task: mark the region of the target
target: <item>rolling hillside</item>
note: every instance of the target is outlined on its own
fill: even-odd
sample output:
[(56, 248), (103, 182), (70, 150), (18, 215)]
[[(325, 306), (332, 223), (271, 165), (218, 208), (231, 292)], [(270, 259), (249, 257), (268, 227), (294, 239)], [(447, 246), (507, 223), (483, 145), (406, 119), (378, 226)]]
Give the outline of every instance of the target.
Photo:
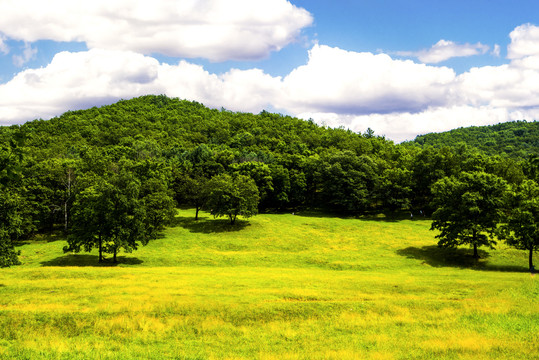
[(446, 146), (452, 146), (462, 143), (479, 149), (490, 155), (496, 155), (504, 153), (515, 158), (526, 158), (531, 155), (535, 154), (539, 154), (539, 122), (516, 121), (487, 126), (477, 126), (462, 128), (440, 133), (432, 133), (419, 136), (411, 143), (427, 146), (441, 147)]

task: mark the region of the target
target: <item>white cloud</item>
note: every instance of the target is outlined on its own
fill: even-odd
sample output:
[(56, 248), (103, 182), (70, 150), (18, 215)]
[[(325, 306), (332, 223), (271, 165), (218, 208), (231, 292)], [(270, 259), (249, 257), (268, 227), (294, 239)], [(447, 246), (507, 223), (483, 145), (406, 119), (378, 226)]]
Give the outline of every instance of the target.
[(539, 56), (539, 27), (531, 24), (524, 24), (514, 29), (510, 34), (511, 42), (508, 48), (508, 59), (518, 59), (530, 56)]
[(276, 98), (280, 84), (280, 77), (275, 78), (258, 69), (244, 70), (233, 69), (222, 75), (211, 74), (198, 65), (191, 64), (182, 60), (178, 65), (171, 65), (161, 64), (159, 71), (159, 83), (164, 93), (176, 97), (199, 101), (210, 107), (219, 108), (223, 107), (235, 111), (245, 111), (257, 113), (271, 105), (272, 101)]
[[(505, 65), (474, 68), (458, 76), (450, 69), (417, 64), (395, 60), (386, 55), (361, 54), (328, 48), (313, 49), (308, 64), (295, 70), (284, 80), (285, 90), (293, 92), (286, 95), (288, 102), (284, 107), (303, 118), (312, 118), (316, 121), (331, 126), (344, 126), (363, 133), (368, 127), (397, 141), (412, 139), (417, 135), (430, 132), (445, 131), (458, 127), (476, 125), (488, 125), (511, 120), (539, 120), (539, 54), (535, 55), (529, 30), (527, 38), (527, 51), (521, 51), (522, 55)], [(514, 40), (518, 45), (522, 45), (522, 36)], [(317, 54), (322, 49), (327, 54)], [(535, 43), (539, 47), (539, 37)], [(293, 79), (292, 84), (286, 84)]]
[(514, 119), (523, 119), (522, 114), (511, 114), (505, 108), (477, 107), (464, 105), (458, 106), (453, 106), (428, 108), (418, 113), (398, 112), (387, 114), (345, 115), (333, 113), (303, 113), (298, 115), (304, 119), (311, 118), (318, 123), (332, 127), (343, 126), (357, 132), (364, 133), (367, 128), (375, 129), (375, 135), (383, 135), (396, 142), (412, 140), (418, 135), (433, 132), (446, 131), (465, 126), (473, 126), (490, 125)]
[(441, 105), (448, 102), (451, 95), (448, 86), (455, 78), (455, 72), (449, 68), (428, 66), (410, 61), (395, 60), (384, 54), (361, 53), (351, 52), (325, 46), (315, 45), (309, 53), (309, 60), (307, 64), (292, 71), (283, 81), (284, 92), (279, 105), (296, 113), (308, 111), (331, 112), (354, 114), (385, 113), (408, 111), (416, 112), (429, 106)]
[[(460, 75), (457, 80), (458, 92), (462, 102), (477, 106), (486, 105), (506, 108), (513, 111), (520, 109), (526, 109), (526, 113), (530, 114), (529, 110), (535, 108), (539, 109), (539, 52), (536, 56), (530, 51), (526, 52), (520, 52), (521, 56), (515, 58), (510, 63), (499, 66), (486, 66), (478, 68), (472, 68), (467, 72)], [(520, 38), (515, 41), (519, 44), (522, 39)], [(515, 43), (511, 43), (508, 48), (510, 48)], [(539, 46), (539, 37), (536, 44)], [(528, 49), (531, 49), (531, 45), (528, 45)]]
[(406, 51), (397, 52), (398, 55), (405, 56), (410, 56), (417, 57), (422, 63), (439, 63), (455, 57), (465, 57), (484, 54), (489, 50), (489, 46), (480, 43), (472, 44), (467, 43), (465, 44), (458, 44), (452, 41), (448, 41), (442, 39), (430, 48), (414, 52)]
[(0, 31), (10, 38), (31, 42), (43, 39), (59, 41), (84, 41), (88, 47), (139, 52), (144, 54), (159, 53), (171, 56), (195, 58), (202, 57), (213, 61), (259, 59), (268, 56), (270, 52), (279, 50), (297, 39), (302, 29), (311, 25), (313, 18), (306, 10), (296, 7), (286, 0), (197, 0), (143, 0), (134, 2), (130, 0), (95, 0), (83, 2), (68, 0), (2, 0), (0, 4)]
[(21, 67), (28, 62), (33, 59), (34, 59), (38, 51), (37, 48), (32, 48), (32, 47), (29, 43), (25, 43), (25, 45), (21, 55), (13, 55), (13, 62), (15, 66), (20, 67)]
[(6, 84), (0, 85), (0, 124), (18, 123), (37, 118), (48, 118), (59, 115), (67, 110), (82, 109), (114, 102), (122, 98), (128, 98), (148, 94), (160, 94), (200, 101), (209, 106), (219, 108), (223, 106), (232, 110), (258, 112), (268, 107), (280, 85), (280, 78), (274, 78), (257, 69), (244, 71), (233, 70), (221, 75), (210, 74), (200, 66), (181, 61), (178, 65), (161, 64), (154, 58), (131, 52), (93, 49), (89, 51), (76, 53), (64, 52), (57, 54), (49, 65), (43, 68), (22, 71)]
[(159, 64), (155, 59), (129, 52), (120, 52), (106, 51), (94, 49), (88, 52), (74, 53), (64, 52), (57, 54), (47, 67), (22, 71), (6, 84), (0, 85), (0, 120), (4, 123), (17, 123), (36, 118), (50, 118), (70, 109), (81, 109), (113, 102), (122, 98), (128, 98), (149, 93), (153, 93), (158, 89), (155, 85)]

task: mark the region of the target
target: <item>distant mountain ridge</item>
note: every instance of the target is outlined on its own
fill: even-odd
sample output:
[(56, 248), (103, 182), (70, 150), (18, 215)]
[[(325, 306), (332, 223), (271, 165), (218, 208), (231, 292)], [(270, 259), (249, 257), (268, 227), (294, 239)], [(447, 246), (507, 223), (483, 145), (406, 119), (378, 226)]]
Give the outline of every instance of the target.
[(464, 128), (460, 128), (445, 132), (437, 133), (433, 133), (417, 136), (414, 140), (408, 143), (418, 144), (423, 147), (428, 146), (438, 147), (449, 146), (454, 146), (462, 143), (479, 149), (490, 155), (505, 154), (514, 158), (526, 158), (530, 156), (539, 154), (539, 121), (528, 122), (524, 120), (496, 124), (487, 126), (473, 126)]

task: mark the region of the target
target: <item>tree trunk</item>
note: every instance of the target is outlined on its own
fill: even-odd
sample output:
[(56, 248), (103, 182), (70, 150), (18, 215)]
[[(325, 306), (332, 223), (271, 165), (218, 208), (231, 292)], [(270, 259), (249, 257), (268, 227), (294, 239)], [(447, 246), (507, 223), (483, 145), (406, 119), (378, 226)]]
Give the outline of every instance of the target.
[(65, 221), (64, 228), (66, 232), (68, 228), (68, 221), (67, 204), (67, 198), (66, 201), (64, 203), (64, 218)]
[(102, 254), (102, 239), (100, 234), (99, 236), (99, 258), (98, 262), (101, 263), (103, 261)]
[(67, 196), (64, 203), (64, 228), (66, 232), (68, 228), (68, 202), (71, 196), (71, 186), (72, 188), (71, 179), (71, 174), (72, 170), (68, 168), (67, 175), (68, 177), (66, 186), (67, 188)]
[(113, 263), (116, 264), (117, 262), (117, 249), (118, 248), (114, 247), (113, 259)]
[(478, 244), (474, 243), (474, 254), (473, 256), (475, 260), (476, 258), (476, 260), (480, 258), (478, 254), (477, 245)]
[(199, 221), (198, 220), (199, 209), (200, 209), (198, 205), (196, 205), (196, 208), (195, 221)]
[(476, 235), (477, 234), (476, 230), (473, 230), (472, 238), (474, 249), (474, 253), (473, 257), (476, 261), (477, 260), (480, 258), (478, 252), (477, 248)]
[(533, 248), (529, 250), (529, 268), (531, 272), (535, 272), (535, 270), (533, 264)]

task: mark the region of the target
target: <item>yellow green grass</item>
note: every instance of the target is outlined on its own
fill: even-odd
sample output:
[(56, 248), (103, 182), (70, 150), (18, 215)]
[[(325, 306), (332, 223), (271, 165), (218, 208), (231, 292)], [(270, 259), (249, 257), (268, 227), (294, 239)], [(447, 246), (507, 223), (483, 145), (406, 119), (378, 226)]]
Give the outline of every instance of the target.
[(533, 359), (539, 357), (539, 278), (526, 272), (527, 253), (499, 246), (498, 250), (481, 253), (483, 259), (476, 265), (467, 249), (443, 251), (435, 247), (434, 234), (427, 220), (394, 220), (382, 218), (343, 218), (301, 214), (260, 215), (233, 227), (206, 214), (195, 223), (192, 210), (180, 210), (175, 226), (166, 230), (161, 238), (131, 254), (121, 254), (118, 266), (98, 266), (96, 254), (63, 254), (64, 239), (52, 236), (41, 236), (20, 246), (22, 266), (0, 270), (0, 359)]

